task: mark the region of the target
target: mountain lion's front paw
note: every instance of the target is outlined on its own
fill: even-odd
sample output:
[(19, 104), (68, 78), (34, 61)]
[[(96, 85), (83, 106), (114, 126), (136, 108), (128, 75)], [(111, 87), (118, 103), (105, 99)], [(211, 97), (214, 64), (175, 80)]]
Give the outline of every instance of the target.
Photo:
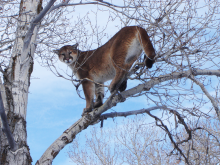
[(83, 112), (81, 116), (85, 115), (84, 114), (92, 111), (92, 108), (85, 108), (84, 107)]

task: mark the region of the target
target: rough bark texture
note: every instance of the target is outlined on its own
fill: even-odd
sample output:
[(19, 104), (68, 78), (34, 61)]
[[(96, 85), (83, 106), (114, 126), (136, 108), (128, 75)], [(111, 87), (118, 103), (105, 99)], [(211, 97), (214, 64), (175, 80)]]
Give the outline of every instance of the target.
[(9, 124), (11, 130), (14, 138), (18, 146), (18, 150), (12, 152), (8, 146), (8, 142), (5, 135), (1, 133), (1, 147), (0, 154), (2, 155), (1, 160), (1, 164), (8, 165), (24, 165), (31, 164), (32, 160), (27, 143), (26, 120), (26, 114), (28, 97), (28, 93), (30, 82), (30, 76), (32, 72), (33, 68), (33, 60), (35, 48), (35, 44), (38, 28), (36, 25), (31, 34), (30, 41), (24, 48), (24, 41), (27, 35), (28, 29), (30, 29), (31, 22), (39, 12), (39, 7), (42, 3), (42, 0), (29, 0), (25, 1), (21, 0), (20, 6), (19, 17), (17, 27), (16, 38), (13, 49), (11, 60), (9, 65), (5, 72), (3, 79), (4, 79), (4, 83), (2, 86), (2, 93), (4, 106), (6, 111)]
[(8, 123), (6, 114), (4, 108), (4, 106), (1, 93), (0, 91), (0, 114), (2, 122), (2, 130), (5, 134), (8, 140), (9, 145), (11, 150), (14, 151), (16, 151), (18, 148), (17, 144), (15, 142), (14, 137), (13, 137)]

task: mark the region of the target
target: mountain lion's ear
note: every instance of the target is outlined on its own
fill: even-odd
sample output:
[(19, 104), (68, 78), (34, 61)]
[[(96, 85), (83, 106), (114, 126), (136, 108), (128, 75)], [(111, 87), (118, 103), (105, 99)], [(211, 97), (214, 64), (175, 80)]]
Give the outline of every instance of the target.
[(73, 49), (77, 49), (77, 48), (79, 44), (77, 43), (73, 45), (72, 46)]
[(59, 49), (57, 49), (53, 50), (54, 53), (58, 55), (59, 55)]

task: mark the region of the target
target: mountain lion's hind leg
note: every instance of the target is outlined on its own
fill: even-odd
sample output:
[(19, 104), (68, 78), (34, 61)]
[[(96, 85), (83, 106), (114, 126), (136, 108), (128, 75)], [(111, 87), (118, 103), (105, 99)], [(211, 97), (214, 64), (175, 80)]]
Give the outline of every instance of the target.
[(123, 90), (121, 91), (125, 90), (126, 86), (124, 85), (128, 83), (124, 83), (124, 81), (123, 81), (126, 74), (126, 71), (122, 70), (121, 70), (117, 72), (116, 71), (116, 75), (112, 81), (109, 87), (109, 89), (111, 93), (118, 88), (120, 91)]
[(119, 91), (121, 92), (125, 90), (127, 87), (127, 80), (124, 80), (119, 87)]

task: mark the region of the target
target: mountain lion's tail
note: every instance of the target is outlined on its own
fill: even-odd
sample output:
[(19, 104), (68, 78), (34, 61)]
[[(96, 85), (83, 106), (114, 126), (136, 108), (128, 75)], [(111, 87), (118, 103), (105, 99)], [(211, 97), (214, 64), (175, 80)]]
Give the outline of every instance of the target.
[(145, 54), (146, 54), (145, 59), (145, 63), (148, 68), (151, 68), (153, 64), (155, 61), (154, 59), (156, 55), (155, 50), (153, 46), (145, 29), (141, 28), (142, 27), (137, 27), (138, 29), (137, 28), (138, 34), (138, 38), (143, 50), (144, 50)]

